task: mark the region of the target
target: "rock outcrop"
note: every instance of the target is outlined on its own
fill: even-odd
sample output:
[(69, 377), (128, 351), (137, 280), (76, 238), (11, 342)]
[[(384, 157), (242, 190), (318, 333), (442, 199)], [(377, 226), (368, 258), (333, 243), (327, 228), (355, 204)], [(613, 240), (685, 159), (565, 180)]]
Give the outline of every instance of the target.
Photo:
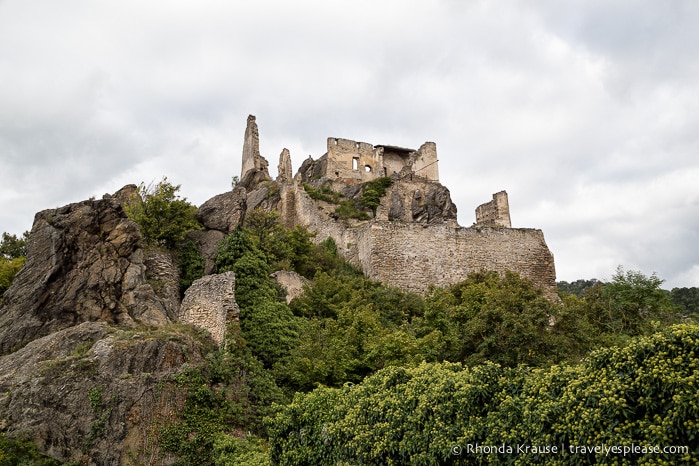
[(290, 154), (288, 149), (284, 148), (281, 153), (279, 162), (278, 167), (277, 183), (288, 184), (293, 181), (293, 171), (291, 163)]
[[(145, 246), (138, 225), (128, 218), (124, 206), (136, 201), (137, 188), (131, 185), (100, 200), (90, 200), (37, 213), (29, 239), (26, 263), (5, 295), (0, 310), (0, 431), (10, 437), (28, 438), (36, 444), (39, 451), (61, 461), (87, 465), (172, 464), (176, 459), (159, 449), (160, 426), (170, 423), (185, 404), (185, 395), (172, 376), (186, 368), (204, 363), (204, 356), (223, 340), (226, 318), (237, 318), (233, 273), (208, 276), (194, 283), (180, 306), (178, 265), (171, 252)], [(172, 324), (180, 319), (197, 327)], [(225, 233), (210, 229), (203, 237), (216, 233), (222, 237)]]
[(188, 365), (193, 366), (202, 362), (204, 354), (212, 349), (210, 340), (193, 332), (187, 333), (169, 326), (154, 332), (118, 330), (103, 322), (86, 322), (32, 341), (16, 352), (0, 358), (0, 428), (7, 436), (28, 438), (36, 444), (39, 451), (61, 461), (89, 465), (150, 464), (172, 464), (175, 459), (160, 451), (158, 423), (171, 419), (174, 413), (183, 406), (185, 398), (172, 379), (173, 375)]
[(196, 215), (197, 220), (207, 229), (220, 231), (224, 233), (230, 233), (242, 222), (246, 209), (246, 204), (247, 196), (244, 188), (238, 186), (231, 191), (217, 195), (207, 201), (198, 208)]
[(0, 354), (18, 349), (34, 339), (83, 322), (98, 321), (127, 326), (139, 323), (151, 326), (160, 326), (169, 322), (167, 307), (160, 300), (147, 280), (141, 236), (138, 226), (126, 216), (123, 206), (136, 192), (136, 187), (131, 184), (112, 196), (107, 195), (101, 200), (90, 200), (40, 212), (36, 215), (29, 239), (26, 263), (6, 293), (0, 307)]

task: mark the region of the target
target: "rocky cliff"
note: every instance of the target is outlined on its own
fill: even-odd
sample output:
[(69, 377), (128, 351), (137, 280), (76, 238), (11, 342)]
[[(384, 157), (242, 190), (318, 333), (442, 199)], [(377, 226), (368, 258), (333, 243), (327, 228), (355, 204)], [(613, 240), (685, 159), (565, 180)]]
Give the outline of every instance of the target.
[(169, 322), (167, 308), (148, 282), (140, 231), (137, 225), (126, 216), (123, 206), (136, 192), (136, 186), (127, 186), (112, 196), (106, 195), (102, 200), (90, 200), (36, 213), (29, 240), (26, 263), (5, 295), (0, 308), (0, 354), (18, 349), (34, 339), (83, 322), (100, 321), (118, 325), (132, 326), (138, 323), (150, 326), (162, 326)]
[[(163, 453), (158, 442), (159, 428), (172, 418), (184, 402), (184, 396), (173, 380), (173, 375), (201, 363), (204, 355), (221, 342), (226, 318), (237, 318), (233, 274), (213, 275), (194, 282), (184, 307), (180, 303), (178, 267), (171, 254), (157, 248), (145, 247), (139, 228), (126, 214), (124, 206), (135, 199), (136, 187), (130, 185), (100, 200), (90, 200), (40, 212), (36, 216), (29, 239), (26, 263), (6, 293), (0, 307), (0, 432), (10, 437), (27, 438), (35, 442), (41, 452), (59, 460), (88, 465), (144, 464), (168, 464), (175, 460)], [(181, 320), (205, 328), (208, 332), (176, 322)], [(211, 296), (211, 289), (220, 291)]]

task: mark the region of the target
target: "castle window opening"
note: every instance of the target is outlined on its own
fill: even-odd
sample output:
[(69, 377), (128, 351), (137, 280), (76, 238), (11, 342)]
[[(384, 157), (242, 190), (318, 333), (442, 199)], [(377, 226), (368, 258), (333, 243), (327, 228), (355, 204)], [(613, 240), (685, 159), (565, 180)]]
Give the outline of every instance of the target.
[(364, 170), (365, 168), (365, 172), (367, 172), (367, 173), (372, 171), (372, 169), (370, 165), (365, 165)]
[(353, 157), (352, 162), (352, 169), (356, 171), (358, 170), (359, 157)]

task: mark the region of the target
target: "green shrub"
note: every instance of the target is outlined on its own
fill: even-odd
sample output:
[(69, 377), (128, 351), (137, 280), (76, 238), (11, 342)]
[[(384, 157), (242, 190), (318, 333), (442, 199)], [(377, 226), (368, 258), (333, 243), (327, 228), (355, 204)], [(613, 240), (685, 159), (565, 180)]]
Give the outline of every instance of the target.
[(369, 220), (371, 217), (367, 213), (362, 211), (358, 209), (355, 201), (351, 200), (347, 200), (341, 202), (339, 206), (335, 210), (335, 214), (341, 219), (349, 219), (351, 218), (361, 220)]
[(170, 184), (165, 177), (156, 186), (141, 184), (138, 191), (139, 197), (125, 207), (128, 216), (138, 224), (145, 239), (152, 244), (165, 247), (173, 251), (177, 249), (184, 240), (187, 232), (194, 230), (201, 229), (199, 222), (195, 219), (196, 207), (191, 204), (184, 198), (180, 198), (177, 193), (181, 187)]
[[(699, 378), (699, 326), (681, 325), (651, 336), (634, 339), (627, 347), (606, 349), (592, 353), (588, 359), (578, 366), (554, 366), (548, 369), (506, 368), (490, 363), (469, 368), (450, 363), (424, 364), (414, 368), (389, 367), (365, 379), (361, 384), (339, 388), (320, 388), (306, 395), (297, 394), (290, 405), (279, 407), (276, 415), (268, 420), (272, 463), (286, 464), (394, 464), (437, 465), (460, 461), (477, 464), (693, 464), (699, 454), (699, 400), (696, 395), (696, 382)], [(602, 446), (687, 447), (679, 453), (635, 454), (582, 451), (578, 447)], [(511, 447), (511, 452), (484, 454), (468, 453), (468, 445)], [(559, 454), (542, 454), (532, 451), (531, 446), (557, 447)], [(516, 450), (519, 445), (530, 448), (528, 452)]]
[(177, 260), (180, 272), (180, 293), (183, 297), (186, 289), (196, 280), (200, 278), (204, 275), (205, 265), (205, 260), (200, 251), (196, 243), (191, 238), (185, 238), (178, 249), (177, 254)]
[(381, 198), (385, 195), (386, 189), (393, 183), (390, 177), (382, 177), (365, 183), (362, 186), (362, 194), (360, 198), (360, 203), (363, 207), (371, 209), (375, 216), (376, 210), (381, 201)]
[(31, 441), (24, 439), (10, 439), (0, 432), (0, 466), (57, 466), (63, 463), (38, 453), (36, 446)]
[(318, 188), (317, 189), (307, 183), (303, 183), (302, 185), (307, 194), (314, 200), (321, 200), (333, 204), (337, 204), (343, 196), (342, 194), (337, 192), (333, 191), (327, 183), (325, 183)]

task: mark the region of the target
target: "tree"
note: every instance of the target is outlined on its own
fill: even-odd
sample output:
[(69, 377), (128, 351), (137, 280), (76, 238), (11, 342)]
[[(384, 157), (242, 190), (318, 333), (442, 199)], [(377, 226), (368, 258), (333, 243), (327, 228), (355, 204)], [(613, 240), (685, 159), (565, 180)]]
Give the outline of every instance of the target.
[(196, 207), (177, 194), (180, 189), (180, 185), (171, 185), (165, 176), (161, 182), (154, 186), (141, 183), (138, 190), (139, 198), (126, 207), (126, 212), (139, 226), (143, 235), (147, 242), (164, 247), (172, 251), (176, 250), (184, 240), (187, 233), (194, 230), (201, 229), (201, 224), (195, 219)]
[(653, 320), (661, 325), (668, 325), (678, 320), (678, 309), (670, 302), (668, 294), (660, 288), (664, 281), (653, 274), (649, 277), (638, 271), (624, 271), (623, 267), (619, 266), (611, 282), (594, 286), (586, 291), (584, 295), (589, 306), (588, 310), (591, 323), (602, 333), (626, 335), (630, 336), (648, 334), (653, 328)]
[(681, 307), (684, 311), (684, 317), (694, 316), (695, 320), (699, 315), (699, 288), (695, 287), (688, 288), (684, 287), (685, 288), (673, 288), (670, 292), (670, 299), (673, 304)]
[(25, 257), (27, 253), (26, 249), (29, 236), (29, 232), (25, 231), (20, 239), (16, 235), (3, 232), (1, 241), (0, 242), (0, 258), (4, 258), (8, 260), (16, 259), (20, 257)]
[(417, 335), (422, 336), (436, 330), (443, 334), (444, 348), (443, 359), (454, 362), (478, 363), (488, 360), (508, 366), (515, 366), (519, 364), (540, 365), (550, 363), (556, 352), (550, 324), (557, 311), (556, 306), (544, 297), (541, 291), (535, 288), (531, 282), (512, 272), (508, 272), (502, 277), (496, 272), (479, 272), (470, 274), (467, 279), (446, 289), (436, 289), (426, 299), (424, 319), (417, 319)]
[(15, 276), (23, 266), (25, 262), (26, 251), (29, 232), (25, 231), (21, 239), (13, 234), (3, 233), (0, 243), (0, 302), (2, 301), (2, 297), (5, 292), (10, 286), (13, 281)]
[[(489, 362), (471, 368), (453, 363), (422, 364), (415, 367), (391, 367), (377, 372), (358, 384), (335, 388), (321, 387), (308, 394), (294, 396), (293, 402), (280, 408), (267, 422), (270, 439), (270, 459), (273, 464), (553, 464), (563, 465), (596, 464), (695, 464), (699, 448), (699, 432), (696, 382), (699, 372), (695, 353), (699, 340), (699, 325), (678, 325), (648, 337), (636, 337), (625, 348), (609, 348), (593, 352), (582, 364), (553, 366), (545, 369), (507, 368)], [(571, 451), (570, 447), (603, 446), (629, 448), (636, 444), (638, 451)], [(504, 447), (502, 451), (468, 454), (468, 446)], [(674, 453), (659, 451), (641, 453), (640, 448), (664, 447), (675, 445), (683, 447)], [(533, 446), (558, 448), (557, 452), (532, 450)]]

